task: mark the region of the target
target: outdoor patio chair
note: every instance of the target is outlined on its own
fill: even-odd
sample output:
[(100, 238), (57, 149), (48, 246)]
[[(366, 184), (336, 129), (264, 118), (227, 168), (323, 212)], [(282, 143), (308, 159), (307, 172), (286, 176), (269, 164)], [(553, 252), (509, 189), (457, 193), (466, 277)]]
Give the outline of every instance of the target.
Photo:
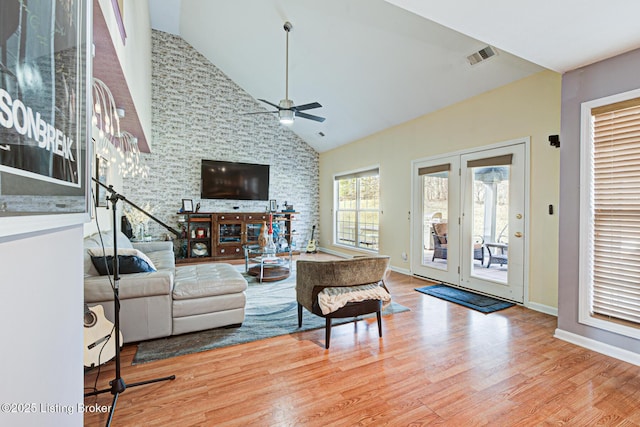
[[(447, 223), (434, 223), (432, 226), (432, 232), (434, 244), (434, 251), (432, 260), (433, 262), (436, 258), (443, 259), (447, 259)], [(473, 255), (473, 259), (479, 261), (482, 265), (484, 261), (484, 241), (482, 237), (478, 236), (474, 242), (473, 246), (474, 248)]]
[(492, 263), (500, 264), (500, 266), (507, 265), (508, 263), (508, 245), (501, 243), (492, 243), (486, 245), (488, 252), (488, 259), (486, 267), (489, 268)]
[(505, 238), (505, 231), (507, 230), (508, 224), (506, 224), (499, 233), (495, 243), (487, 243), (486, 245), (488, 252), (488, 259), (486, 267), (489, 268), (493, 262), (501, 265), (499, 266), (508, 265), (508, 243)]

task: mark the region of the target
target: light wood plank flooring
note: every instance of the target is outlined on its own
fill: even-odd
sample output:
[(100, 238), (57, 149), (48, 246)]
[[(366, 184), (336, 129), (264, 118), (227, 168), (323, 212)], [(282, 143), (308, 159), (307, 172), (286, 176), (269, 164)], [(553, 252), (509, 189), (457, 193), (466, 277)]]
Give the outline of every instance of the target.
[[(122, 356), (122, 376), (128, 384), (175, 373), (176, 380), (126, 389), (119, 397), (113, 421), (114, 426), (414, 426), (437, 424), (456, 426), (479, 425), (504, 426), (555, 425), (585, 426), (592, 425), (627, 426), (640, 425), (640, 368), (553, 338), (557, 318), (520, 307), (515, 307), (487, 315), (413, 291), (428, 282), (391, 272), (386, 282), (394, 299), (412, 310), (383, 318), (383, 338), (378, 338), (375, 320), (333, 327), (330, 350), (324, 350), (324, 330), (308, 331), (131, 367), (136, 345), (124, 346)], [(114, 362), (103, 365), (97, 384), (98, 389), (107, 388), (114, 374)], [(86, 405), (111, 405), (112, 395), (108, 393), (84, 399)], [(108, 414), (85, 414), (85, 426), (104, 425)], [(96, 370), (85, 374), (85, 387), (94, 387)]]

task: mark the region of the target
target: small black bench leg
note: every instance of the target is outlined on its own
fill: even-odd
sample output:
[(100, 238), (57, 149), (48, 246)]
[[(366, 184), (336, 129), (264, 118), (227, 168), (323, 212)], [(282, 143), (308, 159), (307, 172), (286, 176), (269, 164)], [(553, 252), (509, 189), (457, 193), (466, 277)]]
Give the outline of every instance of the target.
[(328, 349), (329, 349), (330, 344), (331, 330), (332, 323), (330, 318), (327, 317), (326, 320), (326, 325), (325, 330), (326, 328), (325, 339), (325, 348)]
[(379, 333), (379, 337), (382, 337), (382, 329), (381, 316), (381, 312), (379, 311), (376, 312), (378, 328)]
[(298, 311), (298, 327), (300, 328), (302, 325), (302, 309), (303, 309), (302, 305), (298, 303), (297, 307)]

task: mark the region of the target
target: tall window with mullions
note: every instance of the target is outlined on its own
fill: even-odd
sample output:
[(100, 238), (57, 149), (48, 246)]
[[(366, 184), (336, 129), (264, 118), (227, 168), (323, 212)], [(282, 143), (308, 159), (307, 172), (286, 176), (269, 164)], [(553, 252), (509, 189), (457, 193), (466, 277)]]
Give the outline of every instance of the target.
[(379, 250), (379, 170), (376, 168), (358, 172), (335, 176), (335, 200), (336, 211), (334, 236), (336, 244), (375, 251)]

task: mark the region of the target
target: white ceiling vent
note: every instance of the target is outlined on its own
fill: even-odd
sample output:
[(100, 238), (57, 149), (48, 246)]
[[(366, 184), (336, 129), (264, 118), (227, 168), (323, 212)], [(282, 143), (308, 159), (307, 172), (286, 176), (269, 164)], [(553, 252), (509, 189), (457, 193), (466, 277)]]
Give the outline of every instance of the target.
[(488, 46), (468, 56), (467, 55), (467, 59), (472, 66), (477, 65), (477, 64), (497, 55), (496, 49), (490, 46)]

